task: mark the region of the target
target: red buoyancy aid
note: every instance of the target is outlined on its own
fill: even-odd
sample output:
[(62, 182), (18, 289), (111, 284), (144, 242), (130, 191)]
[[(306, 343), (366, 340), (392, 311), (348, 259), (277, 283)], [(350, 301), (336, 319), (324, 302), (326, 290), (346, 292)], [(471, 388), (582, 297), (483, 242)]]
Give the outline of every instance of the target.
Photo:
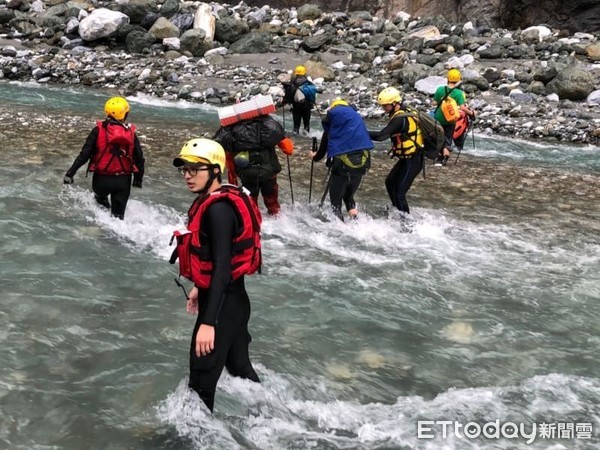
[(260, 231), (262, 219), (259, 209), (242, 188), (224, 184), (221, 188), (207, 195), (198, 197), (191, 206), (188, 215), (188, 222), (187, 229), (174, 231), (172, 239), (177, 238), (177, 246), (170, 259), (171, 265), (179, 258), (179, 269), (180, 275), (192, 281), (196, 286), (206, 289), (210, 285), (213, 269), (213, 265), (207, 245), (201, 241), (201, 231), (203, 215), (208, 208), (213, 204), (220, 201), (227, 201), (232, 204), (241, 223), (240, 229), (234, 238), (231, 265), (231, 280), (233, 281), (244, 275), (252, 274), (260, 270), (262, 261)]
[(106, 175), (128, 175), (138, 170), (133, 161), (135, 134), (135, 124), (128, 125), (97, 121), (98, 134), (96, 144), (96, 150), (91, 160), (88, 171)]
[(457, 120), (453, 134), (453, 139), (457, 139), (461, 137), (468, 129), (470, 125), (470, 120), (468, 116), (465, 111), (460, 110), (460, 118)]

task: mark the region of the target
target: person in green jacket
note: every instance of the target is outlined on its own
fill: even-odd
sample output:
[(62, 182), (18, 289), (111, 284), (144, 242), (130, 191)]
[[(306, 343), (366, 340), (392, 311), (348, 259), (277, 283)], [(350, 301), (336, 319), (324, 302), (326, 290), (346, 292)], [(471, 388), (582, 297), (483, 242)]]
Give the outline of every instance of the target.
[[(435, 119), (441, 124), (444, 129), (445, 141), (443, 148), (435, 163), (436, 166), (445, 166), (449, 158), (452, 148), (453, 137), (456, 121), (461, 110), (473, 118), (475, 117), (475, 112), (467, 106), (465, 92), (458, 87), (462, 77), (459, 69), (449, 69), (447, 76), (447, 85), (443, 85), (438, 87), (434, 95), (434, 101), (436, 102)], [(450, 111), (446, 110), (446, 106), (444, 104), (446, 99), (451, 99), (448, 106)], [(449, 120), (447, 115), (455, 115), (454, 119)], [(455, 101), (456, 110), (452, 112), (453, 106), (452, 106)]]

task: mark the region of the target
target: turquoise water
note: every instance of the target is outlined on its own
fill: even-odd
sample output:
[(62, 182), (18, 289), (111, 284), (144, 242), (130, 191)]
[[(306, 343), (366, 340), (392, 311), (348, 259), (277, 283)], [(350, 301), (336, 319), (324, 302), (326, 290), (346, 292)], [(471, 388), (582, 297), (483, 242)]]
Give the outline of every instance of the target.
[[(251, 355), (263, 382), (260, 386), (224, 375), (219, 384), (214, 416), (209, 416), (186, 386), (188, 348), (194, 318), (186, 314), (181, 290), (174, 284), (175, 268), (168, 264), (170, 232), (181, 227), (192, 198), (169, 163), (187, 128), (214, 130), (217, 112), (212, 108), (131, 98), (132, 112), (147, 145), (148, 173), (142, 191), (134, 190), (125, 221), (116, 221), (95, 205), (82, 169), (71, 187), (60, 182), (100, 109), (106, 94), (30, 85), (0, 84), (1, 105), (34, 126), (4, 120), (4, 162), (0, 167), (0, 299), (0, 406), (0, 447), (25, 449), (136, 448), (373, 449), (598, 448), (600, 407), (600, 243), (598, 158), (590, 148), (477, 137), (476, 150), (467, 146), (459, 164), (442, 169), (429, 168), (429, 180), (418, 179), (410, 194), (413, 220), (408, 226), (387, 210), (382, 178), (391, 163), (380, 154), (358, 195), (362, 216), (357, 223), (342, 224), (307, 201), (309, 167), (299, 153), (292, 158), (295, 202), (292, 206), (287, 177), (280, 177), (284, 213), (279, 219), (264, 218), (265, 273), (246, 280), (253, 307)], [(443, 438), (438, 428), (434, 439), (417, 439), (418, 420), (492, 421), (533, 423), (591, 424), (591, 438), (538, 438), (527, 447), (524, 439)], [(317, 166), (313, 199), (319, 199), (325, 171)], [(67, 133), (61, 124), (66, 116), (69, 127), (82, 133)], [(45, 123), (44, 116), (60, 123)]]

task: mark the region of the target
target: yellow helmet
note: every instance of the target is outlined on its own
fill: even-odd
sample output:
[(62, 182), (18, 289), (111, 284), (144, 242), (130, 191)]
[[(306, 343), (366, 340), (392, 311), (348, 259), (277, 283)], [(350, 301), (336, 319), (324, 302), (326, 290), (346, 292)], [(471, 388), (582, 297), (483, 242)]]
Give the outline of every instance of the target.
[(402, 100), (400, 92), (398, 89), (391, 87), (387, 87), (380, 92), (377, 99), (379, 104), (383, 106), (396, 103), (400, 103)]
[(173, 161), (173, 165), (176, 167), (180, 167), (186, 165), (199, 165), (203, 164), (210, 165), (216, 165), (220, 168), (221, 174), (224, 171), (226, 158), (224, 149), (219, 143), (210, 139), (198, 138), (190, 140), (184, 144), (178, 156)]
[(294, 71), (294, 75), (299, 76), (305, 76), (307, 72), (306, 67), (302, 65), (299, 65), (295, 67)]
[(457, 83), (461, 81), (461, 72), (457, 69), (451, 69), (448, 71), (447, 78), (448, 82), (453, 83)]
[(349, 106), (349, 103), (343, 99), (339, 98), (337, 98), (331, 103), (330, 108), (331, 108), (342, 105), (343, 106)]
[(104, 109), (107, 116), (110, 116), (119, 121), (123, 121), (126, 117), (130, 109), (128, 102), (122, 97), (112, 97), (105, 103), (105, 107)]

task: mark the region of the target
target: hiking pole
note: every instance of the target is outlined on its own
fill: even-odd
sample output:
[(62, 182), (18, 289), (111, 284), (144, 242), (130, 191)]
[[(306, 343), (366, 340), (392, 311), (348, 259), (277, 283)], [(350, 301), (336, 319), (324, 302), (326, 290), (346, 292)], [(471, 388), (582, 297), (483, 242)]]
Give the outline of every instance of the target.
[(319, 207), (320, 208), (322, 207), (324, 202), (331, 183), (331, 169), (329, 169), (328, 174), (328, 180), (320, 202)]
[[(309, 184), (309, 191), (308, 204), (312, 203), (311, 202), (312, 188), (313, 180), (314, 160), (315, 159), (311, 159), (310, 179)], [(313, 136), (312, 141), (312, 151), (316, 153), (317, 149), (317, 138)]]
[(293, 188), (291, 173), (290, 162), (289, 155), (286, 155), (287, 158), (288, 174), (290, 184), (290, 188), (292, 205), (294, 205), (294, 201)]
[(284, 133), (285, 133), (286, 126), (285, 117), (285, 102), (282, 106), (282, 118)]

